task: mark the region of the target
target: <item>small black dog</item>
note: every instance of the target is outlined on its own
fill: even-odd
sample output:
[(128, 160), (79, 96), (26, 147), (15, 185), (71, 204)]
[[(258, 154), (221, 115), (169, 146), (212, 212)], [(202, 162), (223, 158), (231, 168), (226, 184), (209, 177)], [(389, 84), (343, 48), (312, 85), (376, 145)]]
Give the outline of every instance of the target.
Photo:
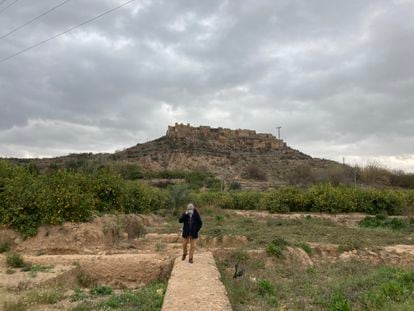
[(239, 261), (238, 261), (235, 266), (235, 274), (234, 272), (233, 278), (237, 278), (243, 276), (244, 274), (244, 269), (241, 268), (239, 271)]

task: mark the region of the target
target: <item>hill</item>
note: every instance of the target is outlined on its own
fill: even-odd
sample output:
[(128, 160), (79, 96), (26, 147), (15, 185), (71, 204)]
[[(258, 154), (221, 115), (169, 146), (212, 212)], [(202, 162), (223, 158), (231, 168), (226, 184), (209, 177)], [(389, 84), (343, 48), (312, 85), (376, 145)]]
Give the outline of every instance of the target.
[(15, 162), (34, 163), (42, 169), (50, 167), (62, 167), (77, 168), (92, 162), (102, 165), (120, 164), (131, 165), (137, 165), (147, 171), (180, 170), (191, 170), (211, 172), (226, 183), (238, 182), (245, 188), (264, 188), (280, 184), (303, 182), (312, 174), (327, 175), (327, 171), (342, 166), (336, 162), (314, 158), (290, 147), (283, 141), (268, 133), (257, 133), (253, 130), (241, 129), (212, 128), (208, 126), (193, 127), (189, 124), (177, 124), (169, 126), (166, 135), (152, 141), (140, 144), (112, 154), (99, 154), (85, 153), (45, 159), (14, 159)]
[(166, 135), (155, 140), (135, 146), (114, 154), (112, 158), (118, 161), (137, 162), (144, 168), (148, 170), (199, 170), (212, 172), (222, 179), (229, 181), (234, 180), (242, 182), (247, 180), (271, 184), (285, 183), (292, 177), (292, 173), (299, 168), (307, 167), (308, 169), (315, 170), (330, 168), (339, 165), (336, 162), (314, 158), (290, 147), (282, 140), (278, 139), (271, 134), (263, 133), (256, 133), (256, 131), (243, 129), (234, 130), (223, 128), (212, 128), (207, 126), (193, 127), (188, 124), (177, 124), (169, 126)]

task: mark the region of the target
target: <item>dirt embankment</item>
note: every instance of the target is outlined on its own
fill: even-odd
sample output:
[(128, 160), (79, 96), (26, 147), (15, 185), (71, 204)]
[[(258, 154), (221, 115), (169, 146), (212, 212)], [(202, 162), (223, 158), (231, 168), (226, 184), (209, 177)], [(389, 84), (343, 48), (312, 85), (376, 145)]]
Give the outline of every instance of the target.
[(1, 239), (9, 241), (12, 249), (23, 256), (24, 261), (38, 266), (49, 267), (47, 271), (33, 272), (7, 268), (5, 255), (0, 255), (0, 288), (29, 288), (60, 283), (70, 286), (77, 282), (84, 283), (107, 285), (117, 288), (137, 288), (154, 281), (167, 278), (170, 272), (173, 260), (177, 255), (177, 249), (167, 243), (163, 244), (159, 242), (163, 238), (152, 236), (146, 237), (147, 231), (163, 224), (162, 218), (152, 215), (124, 215), (120, 216), (105, 216), (97, 218), (88, 223), (65, 223), (61, 225), (40, 227), (36, 236), (25, 240), (17, 233), (9, 229), (0, 230)]
[(152, 215), (134, 215), (110, 216), (105, 216), (97, 218), (90, 222), (86, 223), (75, 223), (67, 222), (61, 225), (53, 226), (43, 226), (39, 228), (36, 236), (23, 241), (18, 238), (14, 238), (15, 250), (26, 254), (37, 255), (47, 254), (51, 255), (56, 254), (95, 254), (109, 249), (126, 247), (126, 244), (131, 243), (144, 236), (148, 227), (153, 227), (162, 225), (162, 221), (160, 217)]

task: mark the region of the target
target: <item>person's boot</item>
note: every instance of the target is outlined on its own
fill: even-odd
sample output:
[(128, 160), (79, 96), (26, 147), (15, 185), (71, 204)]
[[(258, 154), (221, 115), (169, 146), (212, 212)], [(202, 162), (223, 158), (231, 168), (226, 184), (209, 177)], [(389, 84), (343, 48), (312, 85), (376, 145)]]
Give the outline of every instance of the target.
[(189, 258), (189, 263), (193, 263), (193, 258)]
[(183, 254), (182, 256), (182, 260), (185, 260), (186, 258), (186, 254)]

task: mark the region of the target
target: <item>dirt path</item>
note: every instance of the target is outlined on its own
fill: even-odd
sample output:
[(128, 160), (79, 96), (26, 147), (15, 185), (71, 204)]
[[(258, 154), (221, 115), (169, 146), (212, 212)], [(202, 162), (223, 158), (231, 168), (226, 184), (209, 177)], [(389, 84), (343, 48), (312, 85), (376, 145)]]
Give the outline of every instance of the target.
[(176, 259), (166, 293), (163, 306), (162, 311), (209, 311), (213, 310), (228, 311), (232, 310), (224, 285), (220, 282), (220, 275), (211, 252), (195, 253), (193, 265), (186, 261), (182, 261), (180, 256)]

